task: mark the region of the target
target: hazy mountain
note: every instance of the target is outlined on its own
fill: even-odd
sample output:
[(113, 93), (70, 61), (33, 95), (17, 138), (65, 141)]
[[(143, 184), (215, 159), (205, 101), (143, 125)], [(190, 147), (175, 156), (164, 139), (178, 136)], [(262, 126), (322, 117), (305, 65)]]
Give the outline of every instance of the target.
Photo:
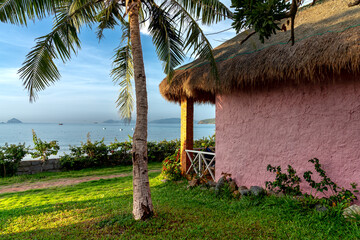
[(213, 119), (205, 119), (198, 122), (198, 124), (215, 124), (215, 118), (211, 118)]
[(13, 118), (7, 121), (8, 124), (19, 123), (23, 123), (21, 121), (15, 118)]
[(181, 119), (179, 118), (167, 118), (165, 119), (160, 119), (151, 121), (150, 123), (166, 124), (179, 124), (181, 123)]
[(105, 121), (102, 123), (112, 124), (119, 123), (123, 123), (121, 124), (125, 123), (129, 123), (125, 120), (114, 120), (110, 119)]

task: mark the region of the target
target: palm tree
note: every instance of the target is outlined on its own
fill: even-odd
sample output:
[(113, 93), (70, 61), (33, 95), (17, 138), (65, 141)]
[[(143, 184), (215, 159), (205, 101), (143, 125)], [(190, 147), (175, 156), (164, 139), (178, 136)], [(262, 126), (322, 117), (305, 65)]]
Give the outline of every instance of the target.
[(60, 74), (54, 62), (55, 59), (60, 59), (64, 62), (70, 60), (72, 54), (75, 54), (80, 47), (79, 32), (82, 26), (92, 26), (96, 24), (98, 29), (97, 34), (101, 40), (104, 28), (113, 29), (118, 25), (122, 27), (123, 40), (116, 50), (111, 74), (115, 82), (119, 84), (121, 89), (117, 102), (120, 114), (123, 118), (130, 118), (133, 107), (133, 100), (131, 88), (131, 79), (135, 81), (136, 105), (137, 115), (136, 124), (133, 140), (133, 213), (135, 219), (145, 219), (153, 214), (153, 206), (150, 193), (147, 164), (147, 115), (148, 109), (145, 72), (140, 35), (140, 24), (149, 21), (149, 30), (159, 58), (163, 63), (164, 71), (171, 81), (175, 67), (179, 65), (185, 57), (184, 50), (189, 51), (196, 56), (207, 59), (212, 67), (213, 76), (217, 78), (216, 64), (212, 52), (211, 46), (199, 24), (212, 24), (231, 16), (231, 12), (218, 0), (159, 0), (162, 2), (151, 0), (0, 0), (0, 21), (13, 24), (26, 25), (29, 20), (43, 19), (53, 14), (53, 30), (48, 34), (36, 39), (36, 44), (27, 56), (19, 72), (25, 88), (28, 90), (31, 102), (37, 98), (37, 92), (45, 89), (60, 78)]

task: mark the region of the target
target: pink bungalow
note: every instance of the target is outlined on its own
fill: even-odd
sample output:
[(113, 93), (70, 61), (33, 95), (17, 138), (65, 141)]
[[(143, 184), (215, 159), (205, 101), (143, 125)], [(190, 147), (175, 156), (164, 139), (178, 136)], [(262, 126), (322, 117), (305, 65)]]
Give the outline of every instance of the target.
[[(206, 62), (197, 60), (177, 70), (174, 78), (170, 83), (165, 79), (160, 85), (160, 92), (167, 100), (181, 103), (182, 118), (181, 137), (183, 150), (192, 148), (193, 103), (216, 103), (216, 152), (215, 179), (220, 178), (222, 172), (231, 174), (238, 185), (257, 185), (264, 186), (266, 181), (275, 177), (266, 170), (268, 164), (282, 166), (285, 171), (288, 164), (292, 165), (301, 177), (306, 170), (313, 170), (313, 165), (307, 161), (315, 157), (319, 159), (329, 177), (341, 186), (349, 187), (352, 182), (360, 183), (360, 6), (348, 7), (345, 1), (329, 0), (311, 7), (305, 7), (298, 12), (295, 23), (296, 42), (294, 46), (288, 43), (290, 38), (290, 31), (280, 32), (262, 44), (255, 35), (242, 44), (239, 43), (251, 32), (243, 32), (213, 50), (217, 61), (220, 79), (217, 83), (210, 75), (209, 66)], [(189, 166), (189, 161), (183, 151), (182, 156), (182, 164), (184, 172)]]

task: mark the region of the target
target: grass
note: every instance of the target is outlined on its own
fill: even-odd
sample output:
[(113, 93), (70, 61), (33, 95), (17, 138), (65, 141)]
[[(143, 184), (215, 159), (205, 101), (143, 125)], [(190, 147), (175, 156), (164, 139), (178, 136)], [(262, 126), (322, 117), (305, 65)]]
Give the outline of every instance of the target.
[[(132, 170), (132, 166), (118, 166), (114, 167), (98, 168), (89, 169), (85, 169), (77, 171), (69, 171), (50, 173), (52, 172), (47, 172), (30, 175), (24, 175), (2, 178), (0, 178), (0, 186), (4, 186), (19, 183), (27, 183), (43, 181), (55, 180), (63, 178), (76, 178), (81, 177), (100, 176), (111, 175), (115, 174), (130, 173)], [(155, 162), (151, 162), (153, 163), (149, 163), (149, 170), (161, 169), (161, 163)]]
[(163, 183), (158, 173), (150, 173), (150, 182), (155, 211), (155, 216), (148, 221), (134, 221), (131, 214), (132, 196), (132, 177), (127, 177), (87, 182), (72, 186), (5, 194), (0, 195), (0, 239), (360, 239), (360, 224), (346, 221), (336, 209), (321, 214), (312, 209), (304, 209), (293, 199), (284, 197), (280, 198), (274, 197), (234, 200), (226, 197), (220, 198), (215, 196), (210, 192), (199, 188), (187, 189), (185, 183)]

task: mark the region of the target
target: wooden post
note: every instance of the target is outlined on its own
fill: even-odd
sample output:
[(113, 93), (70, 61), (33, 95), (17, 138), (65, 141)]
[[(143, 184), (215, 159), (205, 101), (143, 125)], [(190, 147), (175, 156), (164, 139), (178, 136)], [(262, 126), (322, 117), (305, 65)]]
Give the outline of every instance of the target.
[(190, 166), (190, 161), (186, 154), (185, 149), (193, 150), (193, 124), (194, 102), (192, 98), (183, 98), (181, 102), (181, 156), (181, 170), (182, 174), (186, 174), (186, 172)]

